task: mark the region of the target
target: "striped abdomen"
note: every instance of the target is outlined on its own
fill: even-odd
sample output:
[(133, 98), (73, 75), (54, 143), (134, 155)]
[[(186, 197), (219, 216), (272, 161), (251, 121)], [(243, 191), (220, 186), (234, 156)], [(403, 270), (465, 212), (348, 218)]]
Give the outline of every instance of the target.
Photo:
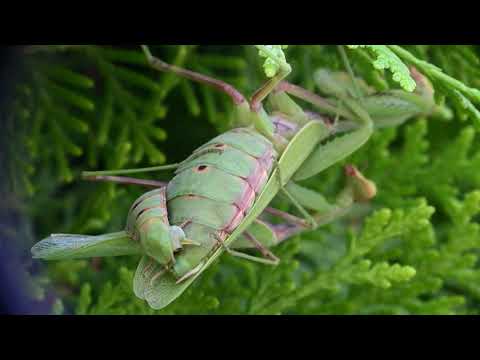
[(135, 201), (130, 210), (127, 221), (126, 232), (136, 241), (140, 241), (140, 232), (147, 232), (150, 226), (155, 222), (160, 221), (169, 226), (166, 202), (166, 188), (161, 188), (148, 192)]
[(182, 163), (175, 176), (169, 184), (167, 190), (167, 204), (170, 224), (182, 226), (188, 239), (198, 242), (201, 246), (184, 248), (176, 257), (177, 263), (173, 271), (179, 276), (183, 276), (186, 272), (199, 264), (209, 253), (220, 245), (218, 239), (226, 239), (236, 228), (246, 216), (266, 183), (270, 174), (277, 155), (271, 143), (253, 130), (242, 128), (232, 130), (217, 137), (194, 152), (192, 156)]

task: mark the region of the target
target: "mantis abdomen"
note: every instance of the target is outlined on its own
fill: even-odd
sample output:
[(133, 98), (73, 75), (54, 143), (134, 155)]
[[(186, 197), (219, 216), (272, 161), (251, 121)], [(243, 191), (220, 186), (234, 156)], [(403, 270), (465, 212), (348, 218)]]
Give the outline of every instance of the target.
[(176, 255), (173, 271), (180, 278), (196, 267), (230, 235), (246, 216), (253, 205), (257, 196), (262, 190), (268, 179), (277, 156), (272, 143), (256, 132), (247, 128), (240, 128), (224, 133), (195, 151), (192, 156), (182, 163), (167, 189), (167, 204), (170, 224), (182, 227), (187, 238), (197, 242), (199, 246), (185, 248)]

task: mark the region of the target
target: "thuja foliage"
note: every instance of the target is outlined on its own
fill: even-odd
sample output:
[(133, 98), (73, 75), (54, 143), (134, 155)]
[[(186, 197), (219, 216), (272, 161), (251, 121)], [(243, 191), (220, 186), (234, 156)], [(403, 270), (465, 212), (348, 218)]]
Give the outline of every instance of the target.
[[(409, 69), (413, 66), (432, 81), (438, 110), (430, 117), (415, 118), (396, 128), (378, 129), (370, 142), (346, 161), (357, 165), (366, 176), (376, 182), (379, 194), (373, 201), (357, 207), (342, 220), (287, 241), (274, 251), (283, 260), (277, 268), (251, 263), (224, 255), (172, 305), (161, 311), (154, 311), (134, 296), (131, 285), (138, 258), (113, 258), (52, 263), (45, 266), (48, 281), (62, 300), (66, 313), (87, 314), (480, 314), (480, 269), (478, 265), (480, 196), (479, 104), (480, 100), (480, 54), (478, 46), (434, 46), (352, 45), (345, 47), (352, 71), (379, 92), (401, 88), (411, 92), (417, 86)], [(181, 161), (195, 148), (229, 127), (231, 105), (228, 98), (206, 87), (150, 70), (139, 47), (81, 45), (31, 46), (25, 59), (25, 73), (18, 91), (15, 115), (23, 126), (30, 162), (26, 168), (23, 183), (38, 240), (54, 232), (98, 234), (122, 229), (129, 206), (145, 189), (117, 185), (84, 183), (78, 180), (80, 171), (146, 166)], [(251, 93), (277, 70), (274, 64), (266, 62), (254, 47), (230, 46), (158, 46), (151, 49), (166, 61), (223, 79), (246, 93)], [(290, 81), (316, 91), (313, 74), (318, 67), (344, 71), (341, 55), (335, 46), (272, 46), (273, 51), (284, 51), (293, 70)], [(343, 185), (342, 162), (307, 183), (332, 199)], [(276, 205), (288, 211), (288, 204), (277, 198)], [(169, 174), (161, 174), (159, 178), (168, 179)]]

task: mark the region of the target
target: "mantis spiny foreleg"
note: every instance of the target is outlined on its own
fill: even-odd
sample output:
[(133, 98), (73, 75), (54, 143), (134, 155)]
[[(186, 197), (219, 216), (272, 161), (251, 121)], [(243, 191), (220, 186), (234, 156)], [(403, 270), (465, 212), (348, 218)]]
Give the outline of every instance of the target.
[[(364, 145), (373, 133), (374, 125), (370, 116), (361, 103), (361, 99), (357, 100), (341, 95), (340, 101), (346, 106), (336, 107), (317, 95), (312, 93), (305, 89), (284, 82), (281, 89), (291, 94), (316, 106), (325, 111), (339, 115), (347, 119), (353, 120), (359, 123), (360, 127), (348, 134), (337, 138), (329, 143), (319, 146), (302, 165), (293, 178), (295, 181), (306, 179), (315, 175), (349, 156)], [(346, 55), (341, 50), (342, 58), (345, 62), (345, 66), (349, 71), (352, 83), (357, 84), (355, 79)], [(282, 102), (277, 102), (280, 107)], [(357, 94), (361, 95), (359, 89)]]

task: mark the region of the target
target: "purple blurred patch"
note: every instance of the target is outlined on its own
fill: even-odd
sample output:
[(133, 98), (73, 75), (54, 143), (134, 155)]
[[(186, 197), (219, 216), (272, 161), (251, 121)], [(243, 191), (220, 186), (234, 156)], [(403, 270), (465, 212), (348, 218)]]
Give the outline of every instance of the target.
[(0, 49), (0, 191), (0, 313), (24, 315), (37, 314), (50, 314), (55, 297), (51, 295), (44, 296), (42, 301), (35, 301), (28, 290), (33, 278), (29, 273), (32, 264), (30, 259), (29, 248), (31, 242), (28, 230), (29, 226), (28, 220), (22, 213), (18, 194), (13, 194), (11, 185), (13, 176), (10, 172), (11, 167), (7, 166), (16, 163), (16, 154), (10, 152), (12, 142), (16, 142), (16, 122), (9, 109), (14, 95), (13, 91), (20, 72), (19, 65), (21, 46), (7, 46)]
[[(0, 313), (4, 314), (23, 315), (37, 315), (50, 314), (55, 298), (52, 294), (48, 295), (41, 301), (35, 301), (27, 290), (29, 282), (27, 268), (20, 258), (18, 249), (14, 250), (11, 246), (6, 245), (14, 239), (2, 239), (0, 254)], [(5, 226), (2, 223), (0, 226)]]

